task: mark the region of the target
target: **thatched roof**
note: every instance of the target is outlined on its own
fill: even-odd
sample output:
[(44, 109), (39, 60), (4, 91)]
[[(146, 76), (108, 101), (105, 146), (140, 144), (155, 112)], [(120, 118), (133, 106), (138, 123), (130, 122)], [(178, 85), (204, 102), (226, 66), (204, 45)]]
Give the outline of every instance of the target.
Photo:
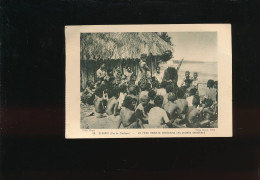
[(150, 53), (155, 56), (164, 54), (164, 52), (168, 50), (173, 51), (173, 46), (169, 44), (160, 38), (156, 33), (150, 32), (124, 32), (120, 33), (116, 32), (117, 33), (81, 33), (80, 42), (81, 52), (81, 60), (107, 60), (130, 59), (139, 59), (141, 54), (145, 54), (149, 55)]

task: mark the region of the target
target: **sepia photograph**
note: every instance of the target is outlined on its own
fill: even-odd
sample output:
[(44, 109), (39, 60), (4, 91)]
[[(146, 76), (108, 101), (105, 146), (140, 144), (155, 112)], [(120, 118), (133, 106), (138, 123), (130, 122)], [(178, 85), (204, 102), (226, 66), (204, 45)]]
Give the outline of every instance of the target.
[[(219, 98), (223, 98), (218, 89), (219, 79), (218, 69), (221, 56), (218, 48), (220, 41), (218, 31), (202, 31), (185, 29), (185, 31), (163, 31), (148, 32), (79, 32), (79, 65), (80, 77), (78, 78), (80, 95), (79, 99), (80, 113), (79, 125), (80, 130), (126, 130), (131, 129), (135, 130), (154, 129), (171, 130), (182, 129), (201, 129), (205, 135), (204, 129), (219, 129)], [(225, 121), (231, 122), (231, 119)], [(228, 41), (224, 43), (232, 43)]]

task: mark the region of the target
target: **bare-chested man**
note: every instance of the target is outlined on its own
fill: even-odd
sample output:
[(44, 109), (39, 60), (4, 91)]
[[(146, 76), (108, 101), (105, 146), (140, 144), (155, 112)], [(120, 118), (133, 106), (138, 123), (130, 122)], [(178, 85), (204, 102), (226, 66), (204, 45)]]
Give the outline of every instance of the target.
[(176, 97), (174, 93), (173, 92), (169, 92), (171, 93), (168, 93), (168, 102), (165, 104), (164, 104), (163, 108), (167, 113), (170, 120), (175, 120), (178, 116), (178, 111), (177, 113), (178, 108), (177, 104), (173, 102), (176, 100)]
[(149, 111), (152, 107), (151, 103), (150, 105), (149, 102), (150, 100), (148, 96), (147, 95), (143, 95), (145, 96), (142, 96), (140, 101), (142, 102), (136, 107), (136, 111), (135, 109), (137, 119), (141, 121), (144, 124), (148, 124), (148, 113)]
[(129, 96), (126, 96), (124, 100), (122, 108), (120, 112), (120, 120), (119, 120), (117, 128), (120, 128), (121, 124), (122, 124), (124, 128), (140, 128), (140, 126), (137, 120), (136, 120), (134, 108), (135, 106), (135, 100)]
[(200, 127), (200, 116), (199, 118), (201, 111), (197, 108), (200, 103), (200, 99), (198, 95), (194, 96), (192, 102), (192, 106), (188, 108), (188, 110), (186, 114), (186, 126), (192, 128), (196, 128)]
[(138, 106), (139, 102), (139, 98), (135, 95), (137, 95), (137, 89), (136, 85), (132, 84), (130, 84), (128, 88), (128, 95), (126, 96), (129, 96), (136, 100), (136, 103)]
[(108, 90), (108, 98), (109, 98), (108, 100), (107, 107), (106, 111), (107, 115), (114, 115), (114, 116), (118, 115), (117, 112), (118, 104), (119, 104), (118, 100), (119, 94), (118, 89), (114, 88), (116, 89), (112, 89)]
[(101, 118), (104, 117), (105, 109), (103, 95), (103, 89), (101, 88), (97, 88), (95, 92), (96, 97), (95, 98), (94, 102), (95, 112), (97, 118)]
[(186, 99), (184, 99), (184, 95), (185, 93), (180, 87), (177, 91), (176, 96), (177, 94), (177, 100), (175, 102), (178, 108), (178, 111), (179, 115), (183, 117), (183, 115), (185, 115), (188, 108), (188, 103)]

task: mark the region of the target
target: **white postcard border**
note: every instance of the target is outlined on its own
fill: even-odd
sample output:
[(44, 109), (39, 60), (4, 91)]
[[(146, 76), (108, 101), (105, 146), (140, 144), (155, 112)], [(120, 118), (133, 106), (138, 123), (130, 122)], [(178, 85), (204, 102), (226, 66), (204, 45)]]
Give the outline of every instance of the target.
[[(77, 138), (154, 138), (177, 137), (232, 137), (233, 132), (232, 129), (232, 61), (231, 28), (231, 24), (176, 24), (174, 25), (98, 25), (76, 26), (65, 26), (66, 65), (66, 69), (65, 73), (66, 81), (65, 104), (66, 102), (65, 139)], [(80, 129), (80, 34), (85, 32), (217, 32), (218, 48), (218, 90), (219, 94), (218, 99), (218, 128), (181, 128), (159, 129)]]

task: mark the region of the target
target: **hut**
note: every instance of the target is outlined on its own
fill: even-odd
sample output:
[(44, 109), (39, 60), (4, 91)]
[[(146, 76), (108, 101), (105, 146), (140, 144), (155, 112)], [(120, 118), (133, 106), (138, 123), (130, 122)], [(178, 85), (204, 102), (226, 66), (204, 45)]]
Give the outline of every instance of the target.
[(96, 77), (96, 71), (102, 63), (105, 63), (107, 68), (113, 68), (117, 66), (121, 68), (123, 73), (125, 66), (131, 66), (135, 75), (140, 71), (139, 64), (141, 54), (147, 54), (147, 64), (150, 68), (152, 74), (156, 65), (158, 65), (159, 61), (164, 54), (168, 51), (173, 51), (173, 46), (168, 43), (159, 37), (158, 33), (150, 32), (116, 32), (114, 33), (81, 33), (80, 38), (80, 58), (81, 88), (85, 89), (87, 80), (95, 81)]

